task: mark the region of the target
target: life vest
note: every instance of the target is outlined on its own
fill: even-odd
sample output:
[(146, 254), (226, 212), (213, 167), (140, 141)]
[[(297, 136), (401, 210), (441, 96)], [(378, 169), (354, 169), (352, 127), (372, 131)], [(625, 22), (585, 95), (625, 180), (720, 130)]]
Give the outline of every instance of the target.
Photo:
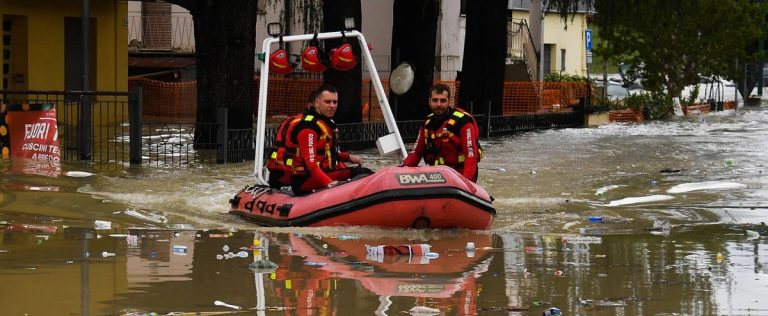
[(481, 146), (477, 138), (479, 135), (479, 130), (473, 117), (468, 113), (460, 109), (454, 109), (451, 114), (441, 121), (434, 119), (431, 113), (423, 125), (426, 150), (424, 156), (424, 160), (427, 165), (447, 165), (453, 167), (462, 166), (466, 158), (463, 153), (462, 144), (460, 133), (461, 128), (468, 123), (472, 123), (472, 130), (473, 136), (477, 145), (478, 161), (482, 159), (483, 155)]
[(291, 167), (294, 175), (305, 175), (306, 173), (298, 144), (298, 135), (300, 131), (306, 128), (312, 128), (317, 132), (318, 138), (314, 145), (316, 149), (315, 161), (322, 170), (326, 171), (335, 169), (339, 163), (339, 159), (338, 155), (339, 151), (336, 141), (338, 137), (338, 130), (332, 121), (322, 118), (320, 114), (313, 112), (306, 112), (300, 119), (291, 121), (286, 130), (285, 146), (287, 155), (291, 156), (292, 159), (286, 159), (285, 164)]
[(277, 172), (292, 173), (293, 156), (293, 152), (287, 149), (286, 144), (286, 140), (289, 129), (294, 122), (300, 122), (303, 116), (303, 113), (292, 116), (290, 116), (283, 120), (277, 129), (273, 146), (270, 151), (270, 155), (267, 161), (266, 167), (271, 172)]

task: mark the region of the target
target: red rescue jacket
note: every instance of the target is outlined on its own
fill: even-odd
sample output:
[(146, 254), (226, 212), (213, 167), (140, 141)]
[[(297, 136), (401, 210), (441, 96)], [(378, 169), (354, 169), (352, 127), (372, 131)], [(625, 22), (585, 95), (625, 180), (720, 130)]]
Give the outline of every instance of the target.
[[(303, 112), (294, 116), (290, 116), (283, 120), (277, 129), (273, 146), (270, 151), (270, 155), (267, 161), (266, 166), (270, 173), (270, 182), (274, 181), (277, 183), (269, 183), (275, 187), (286, 186), (291, 184), (290, 177), (293, 173), (293, 166), (294, 154), (286, 146), (286, 140), (290, 127), (295, 126), (303, 119)], [(273, 179), (272, 175), (276, 175)]]
[(446, 165), (456, 170), (474, 183), (477, 179), (477, 163), (482, 159), (482, 150), (478, 141), (479, 129), (473, 117), (462, 109), (456, 108), (447, 115), (438, 118), (431, 113), (421, 126), (414, 148), (403, 162), (403, 166), (417, 166), (422, 157), (427, 165)]
[(314, 182), (326, 186), (335, 179), (325, 173), (347, 167), (342, 163), (349, 161), (349, 153), (340, 151), (337, 144), (338, 132), (335, 122), (318, 113), (313, 108), (304, 112), (301, 119), (291, 121), (286, 131), (287, 136), (285, 140), (286, 152), (292, 153), (293, 157), (290, 165), (294, 176), (309, 176)]

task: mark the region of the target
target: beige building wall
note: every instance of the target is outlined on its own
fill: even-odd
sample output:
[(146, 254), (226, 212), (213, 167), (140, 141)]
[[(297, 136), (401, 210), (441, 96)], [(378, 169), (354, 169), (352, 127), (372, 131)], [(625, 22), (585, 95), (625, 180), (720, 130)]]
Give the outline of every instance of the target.
[[(583, 13), (578, 15), (572, 20), (568, 19), (567, 30), (561, 18), (555, 14), (550, 13), (545, 15), (544, 22), (544, 40), (545, 44), (552, 44), (553, 48), (551, 52), (550, 60), (552, 61), (551, 68), (552, 72), (560, 72), (575, 75), (586, 75), (586, 46), (585, 31), (587, 27), (586, 17)], [(565, 57), (564, 64), (560, 54), (563, 49), (565, 50)]]
[[(569, 18), (566, 24), (556, 13), (549, 13), (545, 14), (543, 24), (540, 20), (537, 24), (529, 20), (529, 12), (517, 10), (513, 12), (513, 18), (518, 19), (525, 19), (534, 33), (538, 27), (542, 29), (544, 34), (543, 44), (552, 46), (549, 57), (550, 64), (549, 66), (550, 72), (554, 72), (575, 75), (586, 75), (586, 48), (585, 31), (587, 27), (586, 15), (582, 13), (577, 14), (572, 20)], [(562, 49), (565, 49), (565, 62), (563, 63), (561, 56)], [(536, 43), (537, 48), (541, 45)]]

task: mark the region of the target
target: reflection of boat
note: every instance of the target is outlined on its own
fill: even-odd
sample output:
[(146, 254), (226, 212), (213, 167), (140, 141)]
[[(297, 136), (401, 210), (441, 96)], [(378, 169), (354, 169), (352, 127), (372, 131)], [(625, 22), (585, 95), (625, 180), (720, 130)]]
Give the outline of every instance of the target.
[(289, 192), (257, 186), (244, 189), (232, 200), (232, 213), (241, 215), (259, 224), (267, 226), (320, 226), (343, 225), (371, 225), (383, 227), (414, 227), (488, 229), (492, 223), (495, 212), (489, 195), (484, 189), (469, 181), (452, 169), (445, 167), (391, 167), (380, 170), (373, 175), (305, 196), (294, 196)]
[[(271, 45), (297, 41), (312, 41), (341, 38), (357, 39), (361, 47), (368, 47), (363, 35), (355, 31), (282, 36), (265, 39), (263, 44), (264, 60), (262, 66), (258, 105), (254, 167), (257, 183), (242, 190), (231, 200), (231, 213), (241, 215), (259, 224), (269, 226), (310, 226), (365, 225), (385, 227), (397, 227), (490, 229), (495, 213), (491, 197), (483, 188), (467, 180), (457, 172), (445, 167), (401, 168), (385, 168), (372, 175), (303, 196), (294, 196), (288, 191), (270, 189), (267, 185), (263, 154), (265, 145), (268, 88)], [(376, 142), (381, 155), (398, 152), (405, 158), (406, 151), (370, 52), (363, 48), (361, 58), (367, 68), (380, 105), (388, 133)]]
[(0, 231), (5, 231), (17, 233), (26, 233), (49, 234), (55, 234), (58, 230), (58, 226), (53, 225), (29, 224), (12, 223), (8, 224), (0, 224)]
[(381, 261), (370, 260), (365, 243), (383, 243), (394, 245), (412, 243), (405, 239), (379, 238), (373, 239), (345, 240), (330, 238), (319, 239), (312, 236), (305, 237), (293, 235), (281, 247), (290, 250), (290, 255), (283, 255), (278, 269), (270, 278), (274, 280), (273, 286), (277, 295), (282, 297), (284, 306), (295, 307), (298, 312), (317, 308), (331, 308), (339, 302), (333, 302), (335, 285), (339, 278), (357, 281), (366, 289), (379, 296), (381, 304), (377, 312), (387, 309), (392, 297), (405, 297), (416, 298), (417, 304), (429, 298), (429, 305), (449, 314), (448, 310), (459, 310), (461, 314), (474, 314), (477, 291), (475, 279), (487, 270), (492, 259), (491, 253), (478, 250), (478, 254), (464, 252), (466, 243), (471, 240), (480, 249), (491, 245), (492, 235), (467, 234), (443, 239), (435, 239), (428, 241), (431, 251), (440, 255), (436, 258), (396, 256)]

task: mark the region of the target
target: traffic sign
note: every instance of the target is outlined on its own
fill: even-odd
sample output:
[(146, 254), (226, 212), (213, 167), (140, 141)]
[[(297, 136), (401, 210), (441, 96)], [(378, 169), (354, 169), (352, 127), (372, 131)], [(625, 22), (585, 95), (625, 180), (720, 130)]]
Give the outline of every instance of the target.
[(585, 30), (586, 49), (587, 51), (591, 51), (592, 47), (592, 31), (589, 29)]

